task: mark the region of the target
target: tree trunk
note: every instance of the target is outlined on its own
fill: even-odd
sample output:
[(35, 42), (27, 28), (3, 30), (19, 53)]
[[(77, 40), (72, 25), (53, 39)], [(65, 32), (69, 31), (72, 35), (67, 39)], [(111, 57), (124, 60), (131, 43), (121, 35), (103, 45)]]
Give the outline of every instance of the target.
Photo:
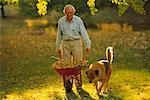
[(1, 6), (1, 10), (2, 18), (5, 18), (4, 5), (2, 2)]

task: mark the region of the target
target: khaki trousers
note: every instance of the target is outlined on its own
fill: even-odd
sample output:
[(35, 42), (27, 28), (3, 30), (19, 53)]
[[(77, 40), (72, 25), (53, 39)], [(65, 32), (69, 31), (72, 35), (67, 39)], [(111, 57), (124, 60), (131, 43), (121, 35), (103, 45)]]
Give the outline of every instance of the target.
[(81, 39), (76, 40), (66, 41), (64, 40), (62, 45), (63, 51), (63, 58), (65, 62), (71, 63), (71, 62), (75, 63), (79, 63), (79, 65), (82, 61), (83, 53), (82, 43)]

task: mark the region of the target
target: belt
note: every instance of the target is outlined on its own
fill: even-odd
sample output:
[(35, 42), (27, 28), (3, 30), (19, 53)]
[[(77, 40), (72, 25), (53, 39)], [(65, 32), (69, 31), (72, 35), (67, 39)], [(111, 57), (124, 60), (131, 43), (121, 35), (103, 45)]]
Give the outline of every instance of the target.
[(70, 39), (64, 39), (64, 41), (70, 41), (79, 40), (81, 38), (74, 38)]

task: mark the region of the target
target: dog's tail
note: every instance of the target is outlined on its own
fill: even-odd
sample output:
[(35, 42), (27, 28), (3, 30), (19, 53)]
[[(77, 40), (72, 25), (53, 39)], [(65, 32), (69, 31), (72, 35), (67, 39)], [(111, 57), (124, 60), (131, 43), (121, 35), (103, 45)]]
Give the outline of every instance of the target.
[(110, 64), (112, 63), (113, 59), (113, 47), (107, 47), (106, 52), (106, 57)]

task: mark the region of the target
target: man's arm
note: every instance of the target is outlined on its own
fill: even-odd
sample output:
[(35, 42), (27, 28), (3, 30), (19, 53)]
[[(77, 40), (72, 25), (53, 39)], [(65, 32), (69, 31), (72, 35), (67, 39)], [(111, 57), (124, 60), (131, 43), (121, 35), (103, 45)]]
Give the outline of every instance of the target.
[(86, 46), (86, 48), (90, 48), (85, 50), (87, 51), (87, 52), (91, 50), (89, 50), (91, 47), (91, 40), (90, 40), (87, 32), (82, 20), (80, 18), (79, 22), (80, 32), (83, 40)]
[(58, 20), (58, 27), (57, 31), (56, 44), (56, 51), (58, 54), (60, 58), (61, 56), (61, 43), (62, 39), (61, 32), (60, 22)]
[(58, 21), (57, 35), (56, 40), (56, 49), (60, 49), (61, 42), (62, 40), (61, 31), (60, 27), (61, 29), (60, 24)]

